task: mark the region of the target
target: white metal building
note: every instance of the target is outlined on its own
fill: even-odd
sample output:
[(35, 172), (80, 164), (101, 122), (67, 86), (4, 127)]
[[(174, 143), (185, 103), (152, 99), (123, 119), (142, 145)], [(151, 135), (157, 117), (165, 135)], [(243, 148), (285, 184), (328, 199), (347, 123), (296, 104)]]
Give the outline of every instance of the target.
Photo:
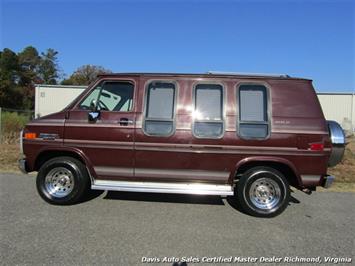
[[(35, 117), (39, 117), (61, 110), (66, 106), (87, 87), (85, 86), (74, 86), (52, 85), (37, 85), (35, 95)], [(322, 92), (317, 93), (325, 116), (327, 120), (334, 120), (341, 124), (344, 129), (349, 132), (355, 132), (355, 98), (354, 93)]]
[(62, 110), (64, 108), (82, 92), (87, 86), (75, 86), (69, 85), (71, 86), (61, 85), (37, 85), (35, 88), (35, 116), (36, 118), (52, 113)]
[(323, 110), (323, 112), (327, 120), (333, 120), (338, 122), (343, 128), (347, 132), (355, 132), (355, 98), (354, 93), (327, 92), (319, 92), (317, 94)]

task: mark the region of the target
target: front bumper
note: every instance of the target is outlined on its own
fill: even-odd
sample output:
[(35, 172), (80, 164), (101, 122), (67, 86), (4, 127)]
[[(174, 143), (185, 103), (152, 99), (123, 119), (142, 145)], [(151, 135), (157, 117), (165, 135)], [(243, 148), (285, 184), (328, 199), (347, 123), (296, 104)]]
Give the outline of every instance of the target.
[(335, 177), (330, 175), (326, 175), (328, 176), (324, 176), (323, 179), (322, 185), (324, 188), (328, 188), (331, 187), (331, 186), (333, 183), (335, 179)]
[(20, 159), (18, 162), (18, 166), (22, 173), (26, 174), (28, 173), (28, 169), (26, 160), (24, 159)]

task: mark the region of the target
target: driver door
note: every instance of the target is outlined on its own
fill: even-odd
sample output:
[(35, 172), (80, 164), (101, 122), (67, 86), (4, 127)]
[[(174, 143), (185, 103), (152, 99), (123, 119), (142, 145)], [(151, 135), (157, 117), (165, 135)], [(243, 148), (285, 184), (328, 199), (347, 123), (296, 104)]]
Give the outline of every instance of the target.
[(129, 180), (133, 178), (134, 148), (134, 123), (135, 119), (134, 106), (135, 87), (136, 81), (132, 80), (113, 80), (109, 81), (103, 81), (95, 87), (70, 111), (69, 116), (65, 123), (65, 136), (64, 145), (80, 149), (84, 155), (88, 158), (92, 167), (96, 174), (96, 179), (111, 180)]

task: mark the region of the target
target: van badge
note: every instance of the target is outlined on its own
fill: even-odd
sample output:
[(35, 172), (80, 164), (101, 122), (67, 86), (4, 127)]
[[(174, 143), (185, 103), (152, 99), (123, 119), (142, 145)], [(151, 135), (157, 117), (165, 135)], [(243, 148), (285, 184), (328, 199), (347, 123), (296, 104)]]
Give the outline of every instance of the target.
[(41, 138), (45, 140), (54, 140), (60, 137), (58, 136), (60, 135), (53, 133), (55, 134), (47, 133), (40, 133), (39, 138)]

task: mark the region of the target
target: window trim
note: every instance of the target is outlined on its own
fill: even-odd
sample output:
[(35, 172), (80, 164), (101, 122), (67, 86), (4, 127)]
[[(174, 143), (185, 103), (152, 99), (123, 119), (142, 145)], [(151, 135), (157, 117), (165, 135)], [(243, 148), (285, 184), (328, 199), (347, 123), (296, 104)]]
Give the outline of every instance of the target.
[[(175, 134), (176, 130), (176, 119), (177, 107), (177, 103), (179, 92), (179, 85), (177, 81), (176, 80), (166, 79), (150, 79), (145, 82), (144, 88), (143, 109), (143, 114), (142, 129), (143, 133), (147, 136), (156, 137), (169, 137)], [(174, 85), (175, 87), (174, 93), (173, 112), (173, 117), (172, 119), (168, 119), (160, 118), (150, 119), (146, 117), (147, 113), (148, 101), (148, 92), (150, 84), (154, 82), (157, 83), (170, 83)], [(149, 121), (153, 121), (164, 122), (164, 121), (173, 123), (173, 129), (171, 133), (169, 134), (149, 134), (145, 129), (145, 124), (147, 120)]]
[(101, 88), (97, 99), (100, 99), (99, 98), (101, 94), (103, 84), (107, 82), (122, 82), (131, 83), (133, 86), (133, 96), (131, 110), (129, 111), (116, 111), (100, 110), (100, 112), (104, 112), (119, 113), (126, 114), (133, 113), (135, 112), (136, 104), (137, 84), (135, 80), (131, 79), (98, 79), (91, 87), (89, 84), (89, 86), (84, 93), (77, 102), (71, 110), (82, 111), (88, 111), (90, 110), (86, 110), (80, 109), (80, 105), (86, 97), (88, 97), (91, 93), (93, 91), (97, 88), (96, 87), (101, 85)]
[[(225, 127), (226, 121), (226, 94), (225, 89), (226, 87), (224, 83), (220, 81), (208, 80), (204, 80), (206, 81), (198, 81), (193, 84), (192, 95), (192, 107), (193, 105), (192, 112), (192, 128), (191, 126), (192, 134), (193, 136), (198, 139), (221, 139), (224, 137), (225, 131), (226, 125)], [(220, 85), (222, 88), (222, 114), (221, 119), (220, 121), (206, 120), (200, 120), (193, 117), (193, 112), (195, 111), (196, 105), (196, 87), (199, 85), (210, 85)], [(199, 136), (195, 134), (195, 122), (217, 123), (221, 123), (222, 121), (222, 133), (218, 136), (214, 137), (210, 136), (209, 137)]]
[(134, 104), (134, 98), (135, 88), (133, 83), (128, 81), (119, 81), (103, 80), (103, 82), (98, 84), (99, 85), (101, 85), (101, 87), (97, 100), (101, 97), (102, 91), (104, 88), (105, 83), (121, 82), (122, 83), (124, 82), (129, 83), (133, 85), (133, 92), (132, 105), (130, 110), (128, 111), (116, 111), (104, 110), (100, 110), (100, 112), (106, 112), (123, 113), (129, 113), (133, 112)]
[[(264, 82), (250, 82), (246, 81), (246, 82), (243, 81), (236, 84), (236, 118), (236, 133), (239, 138), (247, 140), (266, 140), (270, 138), (271, 134), (272, 117), (271, 104), (271, 92), (270, 85)], [(267, 103), (266, 110), (267, 120), (262, 122), (254, 121), (242, 121), (241, 123), (240, 116), (240, 87), (242, 86), (261, 86), (265, 87), (266, 99), (266, 105)], [(259, 137), (249, 137), (241, 136), (240, 131), (240, 124), (264, 125), (267, 125), (267, 134), (266, 136), (261, 138)]]

